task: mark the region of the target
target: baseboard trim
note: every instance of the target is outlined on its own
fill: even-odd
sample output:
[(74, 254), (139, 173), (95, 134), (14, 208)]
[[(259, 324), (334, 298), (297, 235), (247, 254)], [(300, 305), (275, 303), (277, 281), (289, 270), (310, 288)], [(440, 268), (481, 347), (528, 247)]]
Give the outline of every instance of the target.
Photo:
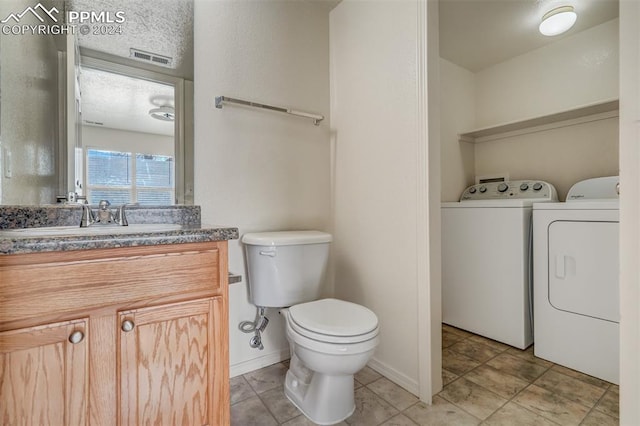
[(281, 351), (268, 354), (267, 355), (230, 365), (230, 377), (235, 377), (280, 362), (290, 358), (290, 354), (289, 349), (282, 349)]
[(384, 376), (388, 379), (415, 395), (419, 395), (419, 385), (417, 381), (396, 370), (396, 369), (374, 358), (369, 361), (368, 366)]

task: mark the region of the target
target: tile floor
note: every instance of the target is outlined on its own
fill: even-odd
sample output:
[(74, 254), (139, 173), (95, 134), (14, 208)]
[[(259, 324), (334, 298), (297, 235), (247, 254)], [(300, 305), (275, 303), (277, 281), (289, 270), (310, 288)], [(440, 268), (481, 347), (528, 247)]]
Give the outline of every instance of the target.
[[(431, 406), (419, 402), (418, 398), (366, 366), (356, 377), (356, 412), (341, 425), (381, 426), (430, 425), (462, 426), (467, 425), (499, 425), (508, 426), (569, 425), (598, 426), (618, 425), (618, 386), (600, 380), (535, 357), (532, 350), (521, 351), (491, 340), (443, 324), (443, 390), (435, 396)], [(307, 419), (286, 399), (283, 389), (284, 376), (289, 365), (286, 361), (231, 379), (231, 426), (309, 426), (314, 424)]]

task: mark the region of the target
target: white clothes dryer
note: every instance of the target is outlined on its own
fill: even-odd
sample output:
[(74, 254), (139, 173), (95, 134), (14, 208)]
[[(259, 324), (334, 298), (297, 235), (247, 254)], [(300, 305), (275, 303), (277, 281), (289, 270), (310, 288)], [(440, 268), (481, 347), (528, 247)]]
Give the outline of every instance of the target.
[(533, 202), (557, 201), (556, 190), (550, 183), (533, 180), (520, 181), (486, 183), (472, 186), (463, 191), (460, 202), (442, 203), (442, 314), (444, 323), (523, 349), (533, 342), (530, 272), (531, 216)]
[(619, 225), (618, 176), (591, 179), (577, 183), (570, 190), (565, 203), (533, 204), (534, 254), (534, 283), (535, 355), (553, 362), (613, 383), (619, 383), (619, 253), (618, 249)]

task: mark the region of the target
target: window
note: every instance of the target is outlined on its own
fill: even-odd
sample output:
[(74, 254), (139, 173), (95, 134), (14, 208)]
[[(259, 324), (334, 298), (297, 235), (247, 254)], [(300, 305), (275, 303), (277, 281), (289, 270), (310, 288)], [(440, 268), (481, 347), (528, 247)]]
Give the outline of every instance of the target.
[(174, 204), (175, 196), (175, 188), (174, 175), (175, 163), (172, 156), (151, 154), (112, 151), (97, 149), (87, 149), (87, 197), (90, 203), (95, 204), (102, 199), (108, 199), (112, 204), (137, 203), (144, 205), (167, 205)]

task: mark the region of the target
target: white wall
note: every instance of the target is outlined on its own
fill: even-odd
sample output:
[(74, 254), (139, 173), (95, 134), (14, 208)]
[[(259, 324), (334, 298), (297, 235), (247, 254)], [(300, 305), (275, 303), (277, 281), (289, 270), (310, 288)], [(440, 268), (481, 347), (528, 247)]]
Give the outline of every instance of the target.
[(594, 177), (618, 175), (618, 118), (608, 118), (608, 119), (517, 136), (475, 144), (475, 170), (478, 175), (484, 175), (500, 172), (508, 172), (511, 180), (526, 179), (540, 179), (550, 182), (556, 187), (560, 201), (564, 201), (569, 188), (578, 181)]
[[(194, 13), (195, 89), (195, 203), (202, 206), (203, 222), (238, 226), (241, 234), (255, 231), (297, 229), (330, 230), (330, 151), (328, 118), (317, 127), (309, 120), (266, 111), (229, 105), (220, 110), (213, 105), (215, 95), (223, 95), (329, 115), (329, 3), (280, 1), (254, 2), (196, 0)], [(230, 241), (229, 250), (230, 271), (243, 274), (243, 282), (230, 285), (230, 355), (232, 375), (240, 374), (289, 357), (282, 321), (273, 309), (269, 313), (270, 322), (264, 339), (265, 351), (249, 348), (250, 335), (238, 332), (237, 323), (254, 318), (255, 308), (248, 303), (245, 265), (240, 241)]]
[(474, 182), (475, 166), (474, 145), (468, 142), (459, 141), (458, 135), (466, 129), (475, 129), (475, 74), (440, 57), (440, 91), (444, 95), (440, 97), (441, 155), (441, 164), (442, 182), (441, 197), (442, 201), (458, 201), (463, 190)]
[(100, 148), (124, 152), (133, 152), (151, 154), (175, 156), (174, 151), (174, 138), (170, 136), (158, 135), (92, 126), (82, 125), (82, 143), (84, 148)]
[[(599, 101), (618, 98), (618, 32), (619, 23), (616, 19), (493, 66), (474, 74), (441, 59), (442, 117), (442, 201), (456, 201), (463, 189), (474, 182), (474, 175), (508, 173), (511, 179), (543, 179), (555, 185), (562, 200), (573, 183), (587, 178), (618, 174), (618, 121), (615, 117), (560, 128), (493, 140), (472, 145), (457, 140), (457, 134), (469, 130), (552, 113)], [(469, 104), (474, 104), (473, 112), (469, 111)]]
[[(476, 128), (554, 112), (604, 100), (619, 98), (618, 32), (619, 22), (615, 19), (476, 73)], [(588, 178), (618, 174), (618, 118), (610, 118), (591, 122), (480, 143), (474, 145), (474, 162), (475, 174), (482, 175), (508, 172), (510, 179), (543, 179), (553, 184), (558, 191), (559, 198), (563, 201), (570, 186), (576, 182)]]
[[(423, 401), (431, 404), (434, 395), (442, 390), (442, 326), (441, 213), (441, 113), (440, 108), (442, 96), (446, 95), (440, 90), (439, 17), (439, 3), (432, 1), (418, 1), (418, 52), (417, 57), (418, 67), (418, 151), (417, 155), (418, 169), (417, 180), (418, 198), (416, 243), (417, 247), (417, 266), (418, 339), (419, 397)], [(420, 106), (425, 104), (428, 110), (426, 115)], [(421, 61), (426, 57), (427, 67), (422, 66)]]
[(620, 2), (620, 56), (621, 60), (620, 77), (620, 163), (621, 174), (620, 221), (620, 310), (621, 314), (620, 327), (620, 425), (640, 425), (640, 358), (638, 354), (640, 350), (640, 228), (639, 224), (640, 212), (640, 136), (638, 125), (640, 118), (640, 84), (638, 77), (640, 70), (640, 2), (627, 0)]
[[(377, 2), (343, 1), (331, 13), (331, 122), (335, 147), (334, 167), (335, 171), (334, 214), (335, 292), (337, 297), (367, 306), (378, 315), (380, 327), (380, 342), (371, 364), (389, 378), (415, 393), (419, 392), (418, 338), (429, 339), (429, 334), (418, 336), (418, 262), (429, 260), (419, 259), (417, 245), (428, 245), (428, 233), (422, 241), (417, 241), (418, 230), (427, 226), (426, 218), (418, 217), (419, 197), (424, 200), (427, 194), (418, 195), (418, 187), (426, 187), (427, 182), (419, 182), (419, 166), (427, 161), (426, 134), (419, 135), (420, 124), (426, 121), (426, 107), (423, 117), (418, 117), (420, 97), (426, 95), (426, 84), (420, 94), (418, 81), (427, 75), (417, 75), (421, 66), (418, 51), (418, 14), (422, 11), (417, 2)], [(428, 283), (421, 283), (428, 293)]]
[(476, 129), (565, 110), (607, 99), (618, 98), (618, 33), (619, 21), (616, 19), (576, 34), (476, 73)]

